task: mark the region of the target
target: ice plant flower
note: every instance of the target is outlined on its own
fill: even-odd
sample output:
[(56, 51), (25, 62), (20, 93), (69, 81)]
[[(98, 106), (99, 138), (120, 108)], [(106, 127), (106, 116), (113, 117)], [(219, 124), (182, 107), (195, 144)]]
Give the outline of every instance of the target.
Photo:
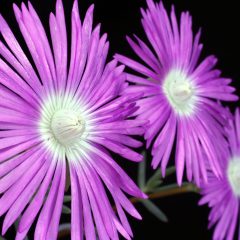
[[(222, 179), (217, 179), (210, 169), (208, 173), (209, 178), (209, 182), (206, 184), (203, 183), (201, 192), (203, 196), (199, 203), (201, 205), (207, 203), (211, 209), (209, 217), (209, 228), (216, 224), (213, 239), (216, 240), (221, 240), (225, 239), (230, 240), (235, 239), (234, 234), (239, 225), (239, 214), (240, 192), (240, 114), (238, 108), (235, 113), (235, 119), (233, 118), (230, 124), (230, 128), (227, 129), (229, 144), (230, 145), (227, 157), (223, 160), (221, 165), (223, 173)], [(238, 238), (239, 240), (240, 234)]]
[(175, 160), (177, 172), (177, 179), (179, 184), (181, 184), (185, 167), (189, 182), (193, 180), (199, 185), (201, 179), (207, 180), (207, 173), (205, 163), (205, 158), (216, 176), (221, 176), (221, 170), (219, 164), (219, 160), (226, 145), (222, 128), (225, 122), (223, 109), (218, 102), (218, 100), (234, 101), (238, 98), (232, 93), (235, 89), (228, 85), (232, 80), (220, 77), (220, 71), (214, 68), (217, 61), (214, 56), (209, 56), (199, 63), (199, 58), (203, 45), (199, 43), (200, 31), (194, 36), (192, 30), (192, 19), (188, 12), (182, 12), (180, 23), (177, 22), (174, 8), (173, 6), (169, 17), (162, 3), (155, 3), (151, 0), (147, 0), (148, 10), (142, 10), (142, 23), (148, 39), (151, 44), (151, 48), (136, 36), (136, 42), (128, 37), (127, 39), (132, 48), (142, 61), (143, 63), (138, 62), (127, 57), (117, 54), (115, 58), (137, 72), (136, 74), (128, 74), (127, 79), (133, 84), (125, 91), (128, 93), (135, 93), (140, 92), (144, 93), (144, 97), (136, 103), (140, 107), (136, 113), (139, 119), (149, 119), (149, 126), (146, 131), (145, 138), (147, 141), (147, 147), (152, 146), (152, 152), (153, 158), (152, 163), (153, 169), (160, 165), (164, 175), (171, 154), (176, 143)]
[[(39, 213), (35, 231), (34, 240), (57, 239), (58, 227), (62, 208), (65, 186), (70, 174), (71, 188), (71, 239), (78, 240), (83, 238), (90, 240), (96, 239), (96, 230), (99, 239), (103, 240), (112, 239), (118, 239), (118, 232), (127, 239), (131, 239), (132, 233), (124, 211), (139, 219), (140, 216), (124, 193), (140, 198), (145, 196), (134, 183), (112, 158), (111, 151), (133, 161), (141, 161), (142, 156), (131, 149), (142, 146), (140, 141), (134, 139), (133, 135), (143, 134), (145, 121), (139, 122), (130, 117), (137, 109), (135, 101), (140, 94), (121, 94), (128, 85), (125, 80), (124, 66), (117, 66), (116, 59), (106, 64), (106, 59), (109, 45), (106, 39), (106, 33), (101, 38), (99, 25), (92, 31), (93, 11), (93, 5), (88, 10), (82, 24), (80, 19), (77, 0), (75, 1), (72, 12), (71, 41), (71, 55), (67, 50), (67, 37), (63, 5), (61, 0), (57, 0), (56, 7), (56, 16), (51, 12), (50, 19), (51, 47), (41, 21), (30, 3), (26, 7), (23, 3), (20, 10), (15, 4), (14, 9), (17, 21), (35, 66), (30, 62), (4, 19), (0, 15), (0, 32), (5, 42), (0, 42), (0, 172), (0, 215), (6, 214), (3, 224), (2, 235), (21, 215), (16, 237), (17, 240), (24, 239), (34, 221)], [(111, 194), (111, 204), (106, 194)], [(112, 204), (116, 206), (116, 214), (112, 207)], [(68, 68), (68, 56), (70, 56), (70, 63)]]

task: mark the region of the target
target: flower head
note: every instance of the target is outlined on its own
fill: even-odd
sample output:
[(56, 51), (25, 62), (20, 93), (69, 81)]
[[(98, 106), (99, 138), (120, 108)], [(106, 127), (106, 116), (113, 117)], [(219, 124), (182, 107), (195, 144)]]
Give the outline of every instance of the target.
[(137, 62), (121, 55), (115, 55), (118, 60), (139, 73), (139, 75), (128, 74), (126, 79), (133, 84), (125, 92), (132, 93), (142, 92), (145, 96), (136, 103), (140, 107), (136, 113), (139, 119), (149, 119), (149, 125), (145, 133), (148, 148), (152, 144), (152, 152), (153, 158), (152, 163), (153, 169), (160, 165), (164, 176), (172, 150), (176, 143), (176, 154), (175, 160), (177, 171), (177, 179), (179, 184), (181, 184), (184, 170), (186, 166), (188, 181), (194, 179), (198, 186), (201, 178), (207, 181), (207, 174), (205, 162), (208, 162), (215, 175), (220, 177), (221, 173), (219, 161), (227, 145), (224, 135), (223, 127), (226, 121), (225, 116), (225, 111), (218, 102), (220, 100), (232, 101), (238, 99), (233, 93), (235, 89), (228, 84), (232, 81), (220, 76), (220, 71), (214, 68), (217, 61), (214, 56), (209, 56), (199, 63), (199, 57), (202, 50), (202, 44), (199, 43), (200, 31), (194, 36), (192, 32), (192, 22), (191, 17), (188, 12), (182, 12), (180, 23), (178, 24), (175, 13), (174, 6), (169, 17), (162, 3), (155, 3), (151, 0), (147, 0), (148, 8), (146, 11), (142, 10), (142, 24), (152, 48), (149, 48), (143, 41), (136, 37), (137, 43), (128, 37), (127, 40), (135, 52), (145, 64)]
[(223, 160), (221, 165), (223, 173), (222, 179), (217, 179), (209, 168), (208, 174), (209, 178), (209, 183), (203, 183), (201, 187), (202, 191), (201, 192), (203, 196), (199, 204), (201, 205), (207, 203), (211, 209), (209, 217), (209, 228), (216, 224), (213, 239), (216, 240), (230, 239), (228, 240), (234, 239), (234, 235), (239, 218), (240, 186), (240, 114), (238, 108), (235, 113), (235, 119), (230, 121), (230, 128), (227, 128), (228, 137), (230, 148), (227, 156)]
[[(80, 20), (77, 1), (74, 2), (72, 13), (71, 54), (67, 51), (67, 37), (63, 6), (61, 0), (57, 0), (56, 7), (56, 15), (50, 14), (50, 28), (52, 47), (48, 41), (47, 36), (38, 16), (30, 3), (27, 8), (23, 3), (20, 10), (15, 4), (14, 9), (17, 21), (35, 66), (33, 67), (4, 19), (0, 15), (0, 31), (5, 43), (0, 42), (0, 94), (1, 98), (0, 111), (0, 193), (4, 195), (0, 199), (0, 215), (6, 214), (2, 229), (3, 235), (22, 213), (19, 225), (16, 240), (24, 239), (36, 217), (39, 213), (34, 239), (56, 239), (63, 201), (65, 185), (68, 180), (68, 172), (70, 173), (71, 191), (72, 198), (71, 203), (71, 239), (96, 239), (95, 226), (100, 239), (118, 239), (118, 232), (128, 240), (132, 235), (124, 210), (136, 218), (140, 216), (124, 193), (137, 197), (146, 197), (127, 175), (116, 163), (111, 156), (110, 151), (134, 161), (141, 161), (142, 157), (131, 149), (141, 147), (141, 143), (131, 136), (143, 134), (145, 121), (139, 122), (130, 117), (137, 109), (135, 101), (139, 98), (139, 94), (128, 94), (123, 91), (128, 85), (125, 81), (124, 66), (117, 66), (117, 61), (106, 62), (109, 44), (106, 40), (106, 33), (101, 38), (99, 25), (92, 31), (93, 11), (93, 5), (88, 9), (83, 24)], [(117, 216), (112, 208), (107, 196), (106, 187), (111, 195), (117, 211)], [(68, 58), (70, 54), (70, 64), (68, 68)]]

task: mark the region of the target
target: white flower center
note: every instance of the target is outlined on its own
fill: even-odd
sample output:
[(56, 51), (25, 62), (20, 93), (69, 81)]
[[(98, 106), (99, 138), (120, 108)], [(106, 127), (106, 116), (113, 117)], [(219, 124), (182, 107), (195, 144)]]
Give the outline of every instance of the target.
[(232, 189), (232, 190), (236, 196), (240, 197), (240, 155), (239, 157), (235, 157), (229, 161), (228, 167), (227, 170), (227, 174), (228, 180)]
[(188, 116), (192, 114), (196, 105), (197, 96), (196, 95), (196, 90), (193, 84), (193, 82), (183, 71), (174, 69), (176, 70), (171, 70), (166, 76), (163, 83), (163, 91), (165, 94), (170, 104), (179, 115), (181, 115)]
[(47, 148), (48, 148), (57, 156), (61, 156), (65, 155), (69, 156), (73, 149), (81, 149), (91, 129), (90, 119), (89, 118), (86, 107), (78, 101), (73, 97), (69, 96), (60, 96), (56, 95), (50, 97), (44, 102), (42, 106), (40, 119), (39, 124), (39, 129), (41, 137)]
[(66, 109), (62, 109), (56, 112), (55, 112), (52, 118), (51, 127), (53, 134), (55, 137), (62, 145), (67, 147), (73, 145), (77, 142), (78, 142), (82, 135), (85, 129), (85, 123), (79, 113), (72, 110)]

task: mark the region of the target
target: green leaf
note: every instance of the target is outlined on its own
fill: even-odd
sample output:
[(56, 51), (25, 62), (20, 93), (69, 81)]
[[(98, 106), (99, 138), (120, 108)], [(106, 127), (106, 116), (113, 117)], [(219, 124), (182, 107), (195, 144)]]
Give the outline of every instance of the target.
[[(172, 189), (180, 188), (178, 184), (175, 183), (167, 185), (157, 188), (154, 189), (154, 192), (161, 192), (166, 191)], [(184, 182), (182, 186), (185, 186)]]
[(155, 190), (155, 188), (157, 188), (161, 185), (163, 181), (159, 180), (161, 179), (157, 179), (154, 181), (148, 182), (145, 187), (145, 191), (148, 192), (154, 192)]
[(149, 200), (142, 200), (141, 202), (150, 213), (151, 213), (157, 218), (161, 221), (164, 222), (168, 222), (168, 218), (167, 217), (153, 202)]
[(161, 173), (160, 169), (156, 170), (154, 174), (150, 177), (147, 183), (147, 184), (151, 185), (151, 183), (156, 181), (157, 180), (161, 179), (162, 174)]
[[(145, 192), (155, 192), (155, 188), (159, 188), (159, 187), (162, 183), (164, 181), (160, 180), (162, 179), (162, 174), (159, 168), (158, 170), (156, 170), (154, 174), (150, 177), (146, 184), (144, 188), (145, 190)], [(175, 172), (175, 167), (170, 167), (166, 170), (166, 174), (164, 175), (168, 176)]]
[[(172, 166), (168, 168), (167, 167), (165, 176), (166, 177), (176, 172), (176, 170), (175, 166)], [(162, 177), (162, 176), (161, 175), (161, 177)]]
[(144, 192), (149, 193), (149, 192), (153, 192), (155, 188), (159, 186), (159, 184), (160, 186), (162, 182), (160, 176), (161, 175), (160, 170), (157, 170), (153, 175), (147, 182), (144, 188)]
[(65, 195), (64, 197), (64, 201), (62, 202), (66, 203), (71, 201), (71, 196), (69, 195)]
[(62, 209), (62, 213), (65, 214), (71, 214), (71, 209), (65, 205), (63, 205)]
[[(162, 179), (163, 177), (161, 172), (159, 168), (158, 170), (156, 170), (152, 177), (148, 180), (148, 182), (155, 181), (157, 179)], [(174, 173), (175, 173), (175, 166), (173, 166), (166, 169), (165, 177), (166, 177)]]
[(141, 189), (143, 189), (145, 187), (146, 179), (146, 153), (145, 151), (142, 153), (144, 158), (142, 162), (139, 164), (138, 175), (138, 184)]

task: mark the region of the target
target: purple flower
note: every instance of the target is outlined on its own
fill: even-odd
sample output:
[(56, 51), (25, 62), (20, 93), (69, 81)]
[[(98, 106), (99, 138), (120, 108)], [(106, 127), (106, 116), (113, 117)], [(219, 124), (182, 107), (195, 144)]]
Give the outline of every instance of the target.
[[(131, 149), (141, 147), (141, 143), (131, 136), (143, 134), (145, 121), (136, 121), (129, 117), (137, 110), (135, 101), (140, 94), (121, 94), (128, 85), (125, 81), (124, 66), (118, 66), (115, 60), (105, 65), (109, 45), (106, 41), (106, 33), (101, 38), (99, 25), (92, 31), (93, 11), (93, 5), (89, 8), (82, 24), (79, 15), (78, 4), (75, 0), (72, 13), (71, 55), (67, 51), (67, 38), (63, 6), (61, 0), (57, 0), (56, 9), (56, 15), (50, 14), (50, 29), (53, 53), (46, 34), (38, 16), (30, 3), (27, 8), (23, 3), (20, 9), (14, 4), (15, 15), (21, 31), (34, 63), (35, 69), (31, 64), (4, 19), (0, 15), (0, 31), (5, 42), (0, 42), (0, 96), (2, 100), (0, 106), (0, 193), (4, 195), (0, 199), (0, 215), (6, 214), (3, 225), (3, 235), (22, 213), (19, 225), (16, 240), (24, 239), (39, 212), (34, 239), (38, 240), (47, 239), (55, 240), (57, 236), (66, 182), (70, 177), (72, 198), (71, 203), (71, 239), (77, 240), (85, 238), (89, 240), (96, 239), (95, 226), (100, 239), (118, 239), (118, 232), (127, 239), (131, 238), (132, 232), (126, 217), (124, 210), (136, 218), (141, 218), (124, 193), (141, 198), (145, 196), (134, 183), (116, 163), (111, 156), (110, 151), (118, 154), (132, 161), (141, 161), (143, 157)], [(113, 210), (107, 195), (109, 192), (115, 205), (117, 214)], [(70, 55), (70, 65), (68, 69), (68, 55)]]
[(142, 75), (138, 76), (131, 74), (127, 75), (127, 80), (133, 84), (125, 90), (128, 93), (135, 94), (141, 91), (145, 96), (136, 103), (140, 107), (136, 113), (139, 120), (144, 119), (149, 119), (149, 125), (144, 137), (147, 141), (147, 147), (152, 146), (152, 152), (153, 158), (152, 163), (153, 169), (160, 165), (164, 176), (172, 150), (176, 143), (176, 149), (175, 162), (177, 170), (177, 181), (181, 185), (184, 169), (186, 167), (187, 178), (190, 182), (193, 178), (198, 186), (201, 178), (207, 181), (206, 160), (216, 176), (221, 176), (221, 170), (219, 164), (219, 160), (227, 144), (224, 138), (223, 127), (225, 123), (224, 114), (224, 110), (220, 105), (217, 100), (233, 101), (238, 99), (233, 93), (235, 89), (228, 85), (231, 81), (230, 79), (222, 78), (219, 70), (214, 69), (217, 61), (214, 56), (210, 56), (199, 63), (199, 58), (203, 45), (199, 43), (200, 31), (194, 37), (192, 31), (192, 22), (191, 17), (188, 12), (182, 12), (180, 24), (177, 23), (174, 7), (172, 8), (171, 15), (168, 15), (162, 3), (156, 4), (151, 0), (147, 0), (148, 8), (146, 11), (142, 10), (142, 25), (153, 48), (149, 48), (143, 41), (136, 37), (137, 44), (132, 39), (126, 38), (135, 52), (145, 64), (140, 63), (120, 55), (116, 55), (116, 59)]
[(216, 225), (213, 238), (215, 240), (221, 240), (225, 239), (230, 240), (234, 239), (234, 235), (236, 228), (239, 224), (239, 211), (240, 189), (240, 115), (238, 108), (235, 113), (235, 119), (230, 121), (230, 128), (227, 128), (227, 134), (229, 142), (230, 148), (227, 155), (223, 160), (221, 166), (223, 173), (222, 179), (217, 179), (210, 169), (208, 173), (209, 181), (208, 183), (203, 183), (201, 192), (203, 196), (199, 204), (201, 205), (207, 203), (211, 209), (209, 217), (209, 227), (212, 227), (215, 223)]

